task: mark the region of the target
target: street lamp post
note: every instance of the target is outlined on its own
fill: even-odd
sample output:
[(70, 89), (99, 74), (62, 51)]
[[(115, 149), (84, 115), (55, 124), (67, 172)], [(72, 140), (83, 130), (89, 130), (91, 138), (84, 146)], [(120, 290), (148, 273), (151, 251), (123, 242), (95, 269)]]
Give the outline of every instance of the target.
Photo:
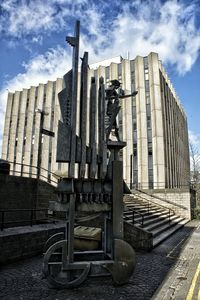
[(42, 136), (43, 132), (44, 118), (45, 115), (48, 115), (48, 113), (43, 110), (39, 109), (37, 109), (36, 112), (40, 113), (40, 125), (39, 134), (38, 151), (37, 168), (37, 179), (41, 178), (40, 177), (40, 176), (41, 170), (40, 172), (41, 164), (41, 160), (42, 144)]

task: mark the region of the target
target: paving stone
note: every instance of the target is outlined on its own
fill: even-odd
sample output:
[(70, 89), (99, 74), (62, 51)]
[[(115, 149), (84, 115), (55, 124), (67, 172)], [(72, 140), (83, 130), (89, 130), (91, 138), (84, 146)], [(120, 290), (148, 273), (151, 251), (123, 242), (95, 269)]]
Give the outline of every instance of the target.
[[(182, 250), (193, 229), (193, 225), (188, 225), (187, 227), (183, 228), (169, 239), (149, 253), (137, 252), (137, 262), (135, 270), (128, 284), (118, 287), (113, 286), (111, 278), (89, 278), (78, 288), (71, 290), (57, 290), (49, 287), (47, 281), (43, 278), (42, 269), (42, 265), (43, 257), (39, 256), (3, 266), (0, 272), (0, 299), (5, 300), (43, 300), (47, 299), (54, 300), (77, 300), (81, 299), (94, 300), (120, 300), (129, 299), (146, 300), (151, 299), (156, 290), (160, 285), (170, 270), (176, 262), (181, 250)], [(184, 261), (180, 261), (178, 267), (183, 268), (185, 263)], [(183, 272), (180, 276), (186, 276)], [(180, 280), (185, 281), (181, 277)]]

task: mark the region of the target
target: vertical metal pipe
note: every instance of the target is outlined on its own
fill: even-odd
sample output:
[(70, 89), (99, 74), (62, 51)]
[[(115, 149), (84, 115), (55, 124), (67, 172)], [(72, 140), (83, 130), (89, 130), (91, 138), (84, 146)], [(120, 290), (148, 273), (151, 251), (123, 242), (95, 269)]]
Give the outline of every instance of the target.
[(103, 77), (100, 77), (99, 82), (98, 104), (98, 127), (99, 131), (98, 138), (99, 142), (98, 144), (99, 148), (98, 151), (101, 161), (99, 169), (99, 177), (103, 179), (105, 177), (107, 170), (107, 148), (105, 132), (105, 94), (104, 81)]
[(134, 188), (133, 187), (133, 156), (131, 153), (130, 158), (130, 189)]
[(123, 165), (122, 161), (115, 161), (115, 159), (112, 163), (112, 190), (113, 188), (112, 195), (112, 210), (113, 234), (113, 238), (122, 239), (124, 234), (123, 229), (123, 208), (124, 210), (123, 203)]
[(75, 169), (76, 149), (76, 122), (77, 102), (77, 96), (78, 76), (78, 72), (79, 52), (79, 44), (80, 24), (80, 20), (76, 22), (74, 43), (72, 44), (73, 48), (73, 56), (72, 77), (72, 91), (71, 120), (71, 141), (70, 154), (69, 173), (69, 177), (74, 178), (75, 174)]
[(86, 52), (85, 51), (84, 56), (82, 61), (81, 72), (81, 85), (80, 104), (80, 122), (79, 120), (80, 128), (81, 148), (81, 161), (79, 167), (79, 176), (80, 178), (84, 178), (86, 167), (86, 137), (87, 111), (87, 96), (88, 76), (88, 53)]
[(90, 129), (89, 144), (91, 151), (91, 161), (89, 167), (89, 178), (94, 179), (96, 174), (97, 165), (97, 161), (96, 140), (96, 86), (95, 77), (92, 77), (91, 80), (90, 100)]

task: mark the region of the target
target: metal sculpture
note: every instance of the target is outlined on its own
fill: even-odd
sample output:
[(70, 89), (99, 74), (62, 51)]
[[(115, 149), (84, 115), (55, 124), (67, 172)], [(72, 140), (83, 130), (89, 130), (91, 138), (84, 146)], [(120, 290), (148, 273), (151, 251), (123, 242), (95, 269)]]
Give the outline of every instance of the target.
[[(54, 209), (66, 212), (66, 229), (64, 233), (59, 233), (51, 237), (46, 244), (43, 269), (47, 279), (54, 286), (58, 288), (67, 288), (79, 286), (88, 276), (104, 276), (110, 274), (117, 285), (127, 282), (135, 267), (135, 255), (132, 247), (123, 240), (123, 170), (122, 161), (118, 161), (118, 152), (127, 144), (119, 140), (116, 118), (120, 108), (119, 99), (127, 96), (117, 94), (118, 81), (113, 81), (110, 87), (105, 91), (103, 78), (100, 78), (98, 92), (96, 79), (92, 76), (89, 99), (89, 106), (87, 101), (88, 93), (88, 52), (84, 53), (82, 60), (80, 82), (80, 96), (79, 111), (77, 98), (78, 72), (79, 38), (80, 24), (77, 20), (75, 30), (75, 36), (66, 38), (67, 42), (73, 47), (73, 60), (72, 69), (64, 77), (64, 88), (58, 95), (59, 99), (62, 119), (58, 126), (57, 161), (68, 163), (68, 178), (63, 178), (58, 184), (57, 191), (58, 199)], [(88, 218), (94, 218), (101, 214), (104, 220), (102, 244), (101, 249), (93, 251), (74, 251), (74, 225), (82, 212), (88, 213)], [(118, 141), (109, 141), (109, 135), (114, 126)], [(109, 125), (105, 127), (106, 105), (106, 99), (110, 106), (107, 111), (109, 118)], [(86, 134), (89, 123), (88, 143)], [(106, 162), (109, 149), (109, 163)], [(86, 119), (89, 114), (89, 120)], [(96, 126), (98, 124), (98, 132)]]

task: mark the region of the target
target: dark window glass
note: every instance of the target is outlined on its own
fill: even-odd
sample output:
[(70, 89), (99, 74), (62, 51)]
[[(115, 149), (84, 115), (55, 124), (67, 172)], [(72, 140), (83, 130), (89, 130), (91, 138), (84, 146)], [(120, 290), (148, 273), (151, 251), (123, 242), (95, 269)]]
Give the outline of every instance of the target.
[(149, 92), (149, 80), (145, 80), (145, 91), (148, 92)]
[(148, 69), (148, 57), (144, 57), (143, 61), (144, 59), (144, 69)]
[(109, 67), (106, 67), (105, 70), (106, 79), (109, 79), (110, 75), (110, 71)]
[(118, 64), (118, 76), (121, 76), (122, 74), (122, 64), (120, 64), (122, 63)]

